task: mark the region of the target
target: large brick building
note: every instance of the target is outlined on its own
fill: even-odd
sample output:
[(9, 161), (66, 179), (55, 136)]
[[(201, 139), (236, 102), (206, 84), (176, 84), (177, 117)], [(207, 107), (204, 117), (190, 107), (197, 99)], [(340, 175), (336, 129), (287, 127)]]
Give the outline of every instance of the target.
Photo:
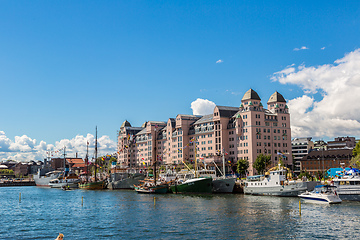
[[(233, 164), (240, 159), (245, 159), (249, 161), (249, 173), (254, 175), (253, 163), (259, 154), (270, 154), (272, 166), (277, 165), (280, 156), (287, 167), (292, 167), (290, 116), (284, 97), (278, 91), (271, 95), (267, 103), (267, 110), (263, 105), (259, 96), (254, 90), (250, 89), (243, 96), (240, 107), (215, 106), (213, 114), (202, 116), (178, 114), (175, 118), (169, 118), (167, 122), (148, 121), (140, 127), (133, 127), (127, 120), (121, 125), (118, 137), (118, 162), (121, 166), (134, 168), (151, 165), (154, 158), (164, 165), (170, 165), (179, 164), (183, 162), (194, 162), (196, 156), (198, 162), (208, 163), (221, 161), (221, 155), (225, 154), (226, 162)], [(196, 139), (197, 149), (193, 148)]]

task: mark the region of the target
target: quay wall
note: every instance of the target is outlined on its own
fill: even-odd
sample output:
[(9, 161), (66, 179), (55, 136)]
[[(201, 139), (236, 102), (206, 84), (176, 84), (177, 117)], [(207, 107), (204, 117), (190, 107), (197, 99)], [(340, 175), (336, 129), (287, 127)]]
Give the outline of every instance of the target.
[(17, 182), (13, 181), (15, 182), (0, 182), (0, 187), (5, 187), (22, 186), (36, 186), (35, 182), (33, 181), (15, 181)]

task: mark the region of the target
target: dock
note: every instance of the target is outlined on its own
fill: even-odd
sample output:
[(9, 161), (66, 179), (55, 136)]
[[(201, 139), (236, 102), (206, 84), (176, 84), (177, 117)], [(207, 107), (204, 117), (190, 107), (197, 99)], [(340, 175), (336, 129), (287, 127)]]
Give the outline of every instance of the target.
[(23, 186), (36, 186), (35, 181), (33, 180), (16, 180), (10, 181), (12, 180), (7, 180), (5, 181), (0, 181), (0, 187), (6, 187)]

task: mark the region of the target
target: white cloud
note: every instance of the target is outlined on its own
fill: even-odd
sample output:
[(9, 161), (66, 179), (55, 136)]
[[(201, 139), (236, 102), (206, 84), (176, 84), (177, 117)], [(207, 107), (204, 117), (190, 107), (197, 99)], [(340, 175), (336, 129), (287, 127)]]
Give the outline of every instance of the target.
[(219, 59), (219, 60), (215, 62), (217, 63), (223, 63), (223, 60)]
[[(63, 148), (65, 145), (67, 157), (76, 157), (76, 153), (78, 157), (84, 158), (86, 154), (86, 143), (89, 142), (89, 157), (94, 156), (94, 151), (95, 137), (91, 134), (87, 134), (87, 136), (78, 135), (71, 139), (63, 139), (53, 144), (48, 144), (41, 140), (39, 144), (36, 144), (36, 140), (30, 138), (25, 135), (20, 137), (16, 136), (14, 141), (8, 138), (3, 131), (0, 131), (0, 160), (6, 160), (11, 159), (24, 162), (32, 160), (42, 160), (47, 157), (47, 152), (52, 151), (52, 157), (63, 157), (63, 151), (57, 151)], [(116, 143), (107, 136), (101, 136), (98, 140), (98, 156), (115, 153), (116, 151)]]
[(293, 51), (305, 50), (310, 49), (305, 46), (300, 47), (302, 48), (294, 48)]
[[(297, 70), (292, 66), (273, 74), (272, 80), (277, 81), (283, 84), (293, 84), (301, 87), (305, 95), (288, 101), (291, 114), (292, 137), (312, 136), (315, 137), (327, 137), (331, 138), (339, 136), (360, 136), (360, 106), (358, 103), (358, 94), (360, 91), (360, 48), (354, 51), (337, 60), (332, 64), (326, 64), (314, 67), (299, 66)], [(321, 97), (317, 102), (312, 95), (317, 93), (321, 93)]]
[(327, 47), (322, 47), (321, 50), (323, 50)]
[(198, 99), (192, 102), (191, 105), (191, 109), (193, 110), (193, 114), (196, 115), (203, 115), (212, 114), (216, 105), (215, 103), (206, 99), (202, 99), (198, 98)]

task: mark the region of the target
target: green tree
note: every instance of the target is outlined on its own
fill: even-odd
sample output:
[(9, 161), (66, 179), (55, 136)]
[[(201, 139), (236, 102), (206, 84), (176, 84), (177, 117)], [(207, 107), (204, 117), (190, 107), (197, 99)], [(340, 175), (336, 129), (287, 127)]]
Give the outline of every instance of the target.
[(350, 160), (350, 164), (356, 166), (358, 168), (360, 168), (360, 154), (357, 155), (352, 157), (351, 162)]
[(358, 142), (353, 150), (353, 156), (355, 157), (360, 154), (360, 142)]
[(304, 175), (307, 179), (312, 180), (313, 180), (313, 179), (312, 175), (308, 172), (307, 171), (303, 171), (299, 174), (298, 178), (301, 179)]
[(353, 156), (350, 162), (351, 165), (356, 165), (359, 169), (360, 165), (360, 142), (358, 142), (353, 150)]
[(253, 162), (253, 167), (259, 174), (263, 173), (266, 169), (266, 167), (270, 165), (271, 159), (271, 155), (267, 155), (259, 154), (256, 159), (254, 163)]
[(236, 170), (239, 175), (240, 173), (240, 176), (244, 176), (246, 172), (249, 167), (249, 162), (245, 159), (241, 159), (237, 161), (237, 168)]

